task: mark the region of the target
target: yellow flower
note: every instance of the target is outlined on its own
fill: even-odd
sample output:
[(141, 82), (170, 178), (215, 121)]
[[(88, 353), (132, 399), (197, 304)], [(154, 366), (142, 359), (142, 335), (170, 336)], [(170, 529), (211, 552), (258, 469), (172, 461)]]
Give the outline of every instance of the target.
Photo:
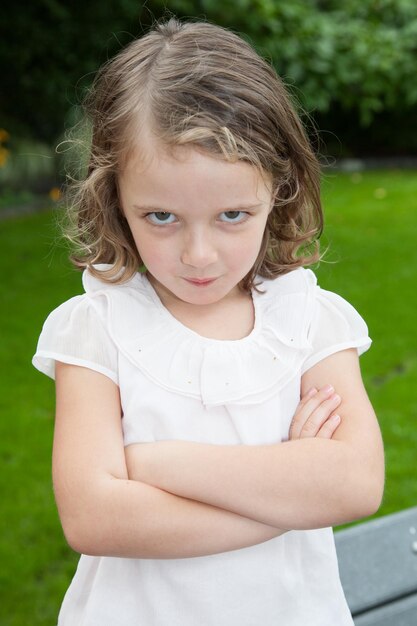
[(374, 197), (378, 199), (384, 199), (387, 195), (387, 191), (386, 189), (381, 187), (382, 188), (376, 188), (374, 191)]
[(9, 133), (4, 129), (2, 128), (0, 128), (0, 143), (3, 143), (8, 141), (10, 137)]
[(9, 157), (10, 152), (9, 150), (5, 148), (0, 146), (0, 167), (4, 167)]
[(361, 182), (363, 177), (361, 173), (360, 172), (356, 172), (351, 175), (351, 181), (355, 184), (357, 184)]
[(61, 192), (59, 188), (55, 187), (53, 187), (49, 192), (49, 197), (55, 202), (59, 200), (61, 196)]

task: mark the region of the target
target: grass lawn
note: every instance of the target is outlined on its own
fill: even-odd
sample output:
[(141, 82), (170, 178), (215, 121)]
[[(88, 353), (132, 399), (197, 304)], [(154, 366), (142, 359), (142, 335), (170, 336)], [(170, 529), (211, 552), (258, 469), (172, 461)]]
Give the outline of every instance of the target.
[[(2, 495), (0, 517), (0, 626), (55, 626), (58, 608), (76, 565), (77, 556), (66, 546), (55, 509), (51, 485), (50, 470), (54, 402), (52, 382), (33, 368), (30, 363), (42, 324), (48, 313), (65, 299), (81, 292), (80, 274), (71, 269), (66, 259), (66, 251), (57, 240), (54, 213), (48, 212), (0, 222), (0, 252), (4, 278), (3, 303), (0, 311), (3, 340), (0, 344), (0, 359), (3, 365), (0, 381), (0, 452), (2, 463), (0, 486)], [(417, 436), (415, 422), (417, 399), (412, 390), (417, 389), (417, 346), (414, 320), (417, 307), (417, 179), (413, 172), (369, 172), (362, 175), (325, 174), (323, 188), (327, 226), (323, 240), (323, 248), (328, 247), (327, 253), (317, 272), (321, 286), (339, 293), (351, 302), (366, 319), (375, 345), (361, 359), (363, 374), (368, 391), (379, 417), (386, 447), (387, 477), (385, 497), (379, 515), (415, 505), (417, 501), (417, 485), (415, 463)]]

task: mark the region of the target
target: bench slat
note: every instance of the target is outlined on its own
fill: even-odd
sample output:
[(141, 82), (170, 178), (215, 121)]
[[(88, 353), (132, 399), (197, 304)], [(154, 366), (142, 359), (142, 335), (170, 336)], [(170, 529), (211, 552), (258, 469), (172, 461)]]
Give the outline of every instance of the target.
[(368, 613), (363, 614), (354, 618), (355, 626), (416, 626), (417, 622), (417, 596), (410, 596), (410, 597), (397, 601), (386, 606), (375, 609)]
[[(403, 511), (381, 517), (335, 533), (335, 539), (338, 556), (340, 576), (349, 607), (353, 615), (412, 594), (417, 592), (417, 506)], [(417, 626), (417, 612), (413, 624)], [(403, 622), (407, 625), (411, 622)], [(395, 623), (399, 626), (400, 622)]]

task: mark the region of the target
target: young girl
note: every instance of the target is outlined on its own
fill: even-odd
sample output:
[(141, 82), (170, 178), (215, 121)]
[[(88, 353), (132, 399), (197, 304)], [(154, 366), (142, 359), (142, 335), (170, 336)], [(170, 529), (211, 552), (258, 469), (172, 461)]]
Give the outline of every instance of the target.
[(83, 556), (60, 611), (59, 626), (345, 626), (353, 624), (341, 587), (331, 526), (368, 516), (378, 510), (383, 490), (383, 450), (377, 421), (361, 381), (358, 356), (370, 346), (366, 324), (352, 306), (336, 294), (318, 288), (313, 271), (304, 268), (318, 259), (315, 243), (322, 227), (319, 193), (319, 167), (281, 81), (270, 66), (234, 33), (207, 23), (181, 23), (172, 18), (128, 46), (100, 70), (86, 105), (93, 129), (88, 173), (74, 196), (78, 231), (76, 265), (83, 268), (84, 294), (70, 299), (51, 313), (44, 325), (33, 364), (56, 381), (56, 423), (53, 457), (53, 482), (61, 521), (68, 543)]

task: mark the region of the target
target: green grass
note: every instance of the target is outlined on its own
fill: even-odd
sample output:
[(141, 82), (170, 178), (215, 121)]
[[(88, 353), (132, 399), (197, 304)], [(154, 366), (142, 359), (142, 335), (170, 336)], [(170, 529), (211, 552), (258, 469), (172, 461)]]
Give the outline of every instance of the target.
[[(55, 213), (43, 213), (0, 222), (0, 255), (3, 272), (3, 305), (0, 310), (0, 321), (4, 339), (0, 344), (0, 360), (3, 366), (0, 381), (0, 452), (2, 464), (0, 487), (2, 495), (0, 517), (0, 626), (55, 626), (58, 608), (75, 568), (78, 557), (67, 547), (61, 531), (52, 493), (50, 467), (53, 426), (53, 383), (30, 365), (42, 324), (48, 313), (65, 299), (81, 292), (80, 274), (71, 269), (66, 259), (66, 251), (56, 243)], [(417, 346), (414, 320), (417, 307), (417, 181), (413, 172), (373, 172), (358, 176), (326, 174), (323, 186), (327, 223), (323, 244), (329, 249), (317, 272), (322, 287), (336, 291), (349, 300), (366, 319), (375, 345), (361, 359), (363, 374), (368, 391), (379, 417), (386, 448), (387, 476), (385, 497), (379, 515), (415, 505), (417, 501), (417, 484), (415, 468), (417, 398), (412, 391), (417, 388)], [(385, 197), (375, 197), (375, 190), (385, 189)]]
[(43, 321), (49, 310), (79, 290), (78, 276), (68, 268), (63, 250), (58, 249), (51, 254), (51, 247), (55, 240), (54, 217), (50, 212), (0, 223), (0, 251), (3, 274), (2, 306), (0, 311), (3, 339), (0, 343), (0, 358), (2, 374), (0, 378), (0, 449), (2, 465), (0, 476), (1, 507), (0, 522), (0, 626), (54, 626), (60, 601), (76, 562), (76, 557), (66, 545), (61, 532), (51, 489), (50, 464), (53, 423), (53, 384), (31, 367), (30, 362)]
[[(417, 179), (413, 172), (377, 172), (365, 174), (359, 182), (352, 182), (352, 177), (346, 176), (328, 177), (324, 184), (324, 195), (328, 225), (325, 240), (331, 246), (326, 260), (337, 263), (323, 263), (317, 272), (322, 286), (340, 293), (356, 306), (366, 320), (374, 345), (361, 359), (364, 380), (381, 425), (386, 449), (387, 478), (384, 502), (380, 510), (379, 515), (417, 504), (417, 482), (414, 470), (417, 445), (417, 433), (415, 419), (417, 412), (417, 399), (413, 392), (417, 385), (417, 347), (415, 325), (417, 305)], [(385, 198), (375, 197), (375, 190), (385, 190)]]

